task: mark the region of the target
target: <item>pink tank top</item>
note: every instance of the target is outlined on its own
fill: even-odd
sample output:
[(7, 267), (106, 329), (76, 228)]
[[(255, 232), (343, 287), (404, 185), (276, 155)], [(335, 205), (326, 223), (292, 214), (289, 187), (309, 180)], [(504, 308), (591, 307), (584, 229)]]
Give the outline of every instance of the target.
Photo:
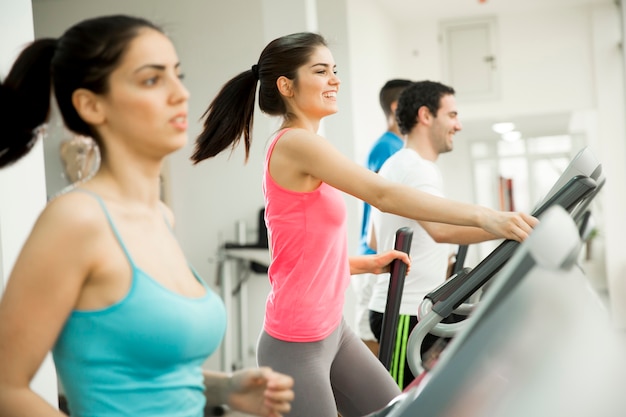
[(264, 329), (271, 336), (284, 341), (295, 342), (312, 342), (321, 340), (333, 332), (341, 322), (342, 317), (345, 291), (350, 281), (350, 275), (347, 248), (346, 207), (341, 192), (324, 183), (312, 192), (295, 192), (283, 188), (274, 181), (269, 172), (269, 163), (275, 144), (288, 129), (279, 132), (270, 144), (266, 157), (263, 180), (263, 190), (265, 201), (265, 217), (272, 260), (268, 272), (271, 288), (266, 304)]

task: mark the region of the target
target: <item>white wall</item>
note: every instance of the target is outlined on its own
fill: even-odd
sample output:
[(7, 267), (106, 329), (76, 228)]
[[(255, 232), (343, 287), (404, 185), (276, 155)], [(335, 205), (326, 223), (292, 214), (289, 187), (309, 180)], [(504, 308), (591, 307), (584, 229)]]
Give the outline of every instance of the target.
[(626, 329), (626, 258), (624, 254), (624, 233), (626, 229), (626, 175), (626, 129), (624, 123), (625, 106), (624, 101), (617, 99), (625, 87), (623, 60), (623, 34), (619, 15), (613, 6), (594, 9), (591, 18), (593, 30), (592, 36), (593, 42), (594, 81), (596, 88), (597, 127), (594, 147), (601, 162), (607, 181), (600, 197), (604, 216), (602, 220), (604, 227), (601, 231), (606, 255), (605, 269), (614, 322), (617, 328)]
[[(0, 296), (1, 296), (19, 252), (46, 201), (44, 168), (42, 144), (40, 140), (29, 155), (10, 167), (0, 170), (0, 241)], [(10, 3), (5, 1), (0, 3), (0, 36), (3, 40), (0, 44), (0, 78), (4, 79), (15, 59), (25, 44), (32, 41), (34, 35), (33, 28), (32, 8), (29, 0), (14, 0)], [(55, 407), (58, 405), (57, 395), (56, 374), (49, 354), (31, 384), (32, 388)]]
[(354, 132), (354, 152), (355, 160), (361, 163), (365, 163), (368, 151), (374, 142), (387, 129), (385, 117), (379, 105), (379, 90), (390, 79), (399, 78), (402, 72), (397, 64), (399, 54), (397, 49), (398, 27), (392, 23), (377, 3), (367, 0), (348, 0), (348, 6), (351, 11), (348, 15), (347, 22), (350, 44), (350, 73), (344, 67), (338, 67), (338, 73), (341, 79), (350, 79), (355, 87), (350, 97), (352, 109)]
[[(497, 58), (496, 62), (501, 75), (501, 98), (494, 100), (459, 101), (464, 119), (482, 118), (488, 115), (507, 115), (545, 113), (593, 105), (592, 63), (590, 10), (586, 7), (576, 7), (544, 12), (540, 14), (518, 13), (514, 15), (504, 14), (497, 16)], [(410, 24), (404, 24), (398, 41), (400, 45), (400, 68), (416, 79), (433, 79), (443, 81), (442, 56), (439, 34), (439, 20), (430, 18), (417, 18)]]

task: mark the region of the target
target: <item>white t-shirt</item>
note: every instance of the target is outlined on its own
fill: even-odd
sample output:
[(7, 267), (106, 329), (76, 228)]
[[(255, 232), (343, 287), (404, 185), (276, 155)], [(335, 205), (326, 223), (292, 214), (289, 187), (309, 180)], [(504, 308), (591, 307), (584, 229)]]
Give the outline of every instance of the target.
[[(395, 237), (397, 230), (404, 227), (412, 228), (413, 233), (410, 251), (411, 262), (411, 269), (406, 277), (400, 310), (400, 314), (416, 316), (419, 306), (425, 295), (445, 281), (450, 249), (450, 245), (436, 243), (417, 221), (381, 211), (372, 206), (371, 221), (375, 233), (378, 253), (393, 249), (395, 244)], [(443, 178), (437, 165), (433, 162), (423, 159), (418, 153), (411, 149), (403, 148), (388, 159), (383, 165), (379, 174), (389, 180), (407, 185), (438, 196), (443, 197)], [(389, 283), (389, 274), (381, 274), (378, 278), (374, 286), (368, 309), (384, 314)]]

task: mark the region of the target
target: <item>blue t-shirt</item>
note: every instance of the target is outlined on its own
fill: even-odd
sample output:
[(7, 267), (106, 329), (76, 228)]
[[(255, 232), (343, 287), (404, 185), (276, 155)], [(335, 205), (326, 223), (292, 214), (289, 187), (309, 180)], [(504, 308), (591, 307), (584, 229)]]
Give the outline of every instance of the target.
[[(366, 167), (374, 172), (378, 172), (386, 160), (392, 155), (404, 146), (403, 140), (393, 132), (387, 131), (374, 143), (368, 155)], [(369, 247), (367, 240), (367, 233), (371, 206), (367, 203), (363, 203), (363, 211), (361, 231), (361, 237), (359, 245), (359, 254), (373, 254), (376, 252)]]
[(52, 350), (57, 372), (65, 391), (72, 417), (118, 417), (122, 416), (143, 417), (202, 417), (205, 404), (202, 364), (218, 347), (225, 333), (226, 313), (222, 300), (194, 273), (197, 278), (205, 287), (206, 293), (202, 297), (194, 298), (185, 297), (169, 290), (153, 279), (134, 264), (101, 199), (96, 196), (104, 210), (111, 226), (132, 267), (132, 283), (128, 294), (114, 305), (98, 310), (73, 310)]

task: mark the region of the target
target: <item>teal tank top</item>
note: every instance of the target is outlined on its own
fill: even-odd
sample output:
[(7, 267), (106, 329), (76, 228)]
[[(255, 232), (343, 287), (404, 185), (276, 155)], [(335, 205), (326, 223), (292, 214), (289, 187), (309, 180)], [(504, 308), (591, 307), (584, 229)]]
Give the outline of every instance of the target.
[(189, 298), (170, 291), (154, 280), (134, 264), (102, 200), (94, 194), (103, 209), (111, 227), (132, 268), (132, 283), (128, 294), (116, 304), (97, 310), (73, 310), (52, 350), (57, 373), (65, 390), (71, 417), (119, 417), (123, 416), (142, 417), (202, 417), (205, 404), (202, 364), (218, 347), (225, 333), (226, 315), (223, 301), (193, 272), (206, 289), (206, 294), (199, 298)]

